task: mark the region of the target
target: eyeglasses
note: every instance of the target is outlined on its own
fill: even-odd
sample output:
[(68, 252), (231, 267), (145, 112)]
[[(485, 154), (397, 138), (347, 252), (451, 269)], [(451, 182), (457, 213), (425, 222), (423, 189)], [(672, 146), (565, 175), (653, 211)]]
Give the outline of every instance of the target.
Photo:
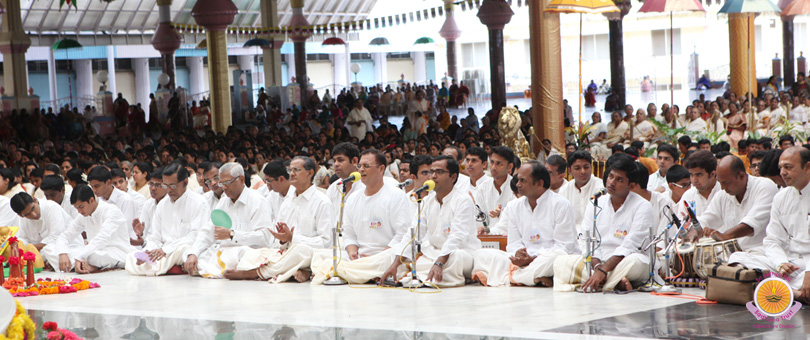
[(148, 184), (150, 188), (155, 188), (162, 187), (163, 185), (162, 183), (154, 182), (149, 182)]
[(682, 185), (681, 185), (677, 183), (671, 183), (675, 186), (681, 189), (686, 189), (691, 187), (691, 183), (686, 184)]
[(358, 168), (370, 169), (371, 168), (378, 166), (377, 164), (371, 164), (365, 163), (363, 164), (359, 164), (359, 166)]
[(449, 171), (442, 169), (432, 169), (430, 170), (431, 174), (440, 175), (442, 175), (446, 173), (449, 173)]
[(429, 170), (424, 170), (426, 171), (421, 171), (419, 174), (423, 176), (429, 176), (431, 175), (431, 171)]
[(751, 169), (757, 168), (759, 167), (759, 163), (751, 163), (750, 166)]
[(207, 186), (209, 186), (214, 182), (218, 182), (219, 180), (219, 176), (215, 176), (215, 177), (209, 179), (205, 179), (204, 182)]
[(172, 189), (172, 190), (176, 189), (179, 185), (180, 183), (171, 184), (161, 183), (160, 186), (165, 189)]
[(304, 169), (298, 168), (292, 168), (292, 166), (289, 170), (290, 172), (295, 173), (296, 173), (296, 174), (301, 172), (305, 170)]
[(223, 182), (219, 182), (218, 185), (219, 187), (223, 187), (231, 185), (234, 181), (235, 181), (240, 177), (236, 177), (228, 181)]
[(275, 180), (275, 179), (268, 177), (266, 177), (264, 181), (264, 183), (268, 184), (268, 185), (273, 183)]

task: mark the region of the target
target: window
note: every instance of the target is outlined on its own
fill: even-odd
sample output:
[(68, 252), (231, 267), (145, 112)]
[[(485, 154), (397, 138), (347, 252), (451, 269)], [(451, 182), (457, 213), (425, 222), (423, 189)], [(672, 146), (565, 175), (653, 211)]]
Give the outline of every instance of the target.
[[(653, 56), (666, 56), (670, 54), (670, 30), (666, 29), (667, 30), (655, 30), (651, 31), (652, 45)], [(672, 35), (674, 43), (674, 55), (681, 55), (681, 35), (680, 28), (672, 30)]]
[(600, 34), (598, 35), (583, 36), (582, 41), (582, 56), (583, 60), (607, 60), (610, 58), (609, 41), (608, 34)]
[(483, 42), (478, 43), (472, 43), (462, 44), (461, 46), (462, 68), (488, 68), (489, 63), (489, 59), (487, 43)]

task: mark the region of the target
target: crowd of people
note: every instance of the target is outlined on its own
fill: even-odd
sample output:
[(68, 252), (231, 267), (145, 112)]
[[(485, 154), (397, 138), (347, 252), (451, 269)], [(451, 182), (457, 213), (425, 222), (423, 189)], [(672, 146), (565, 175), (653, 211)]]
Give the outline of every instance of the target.
[[(730, 93), (711, 102), (699, 97), (680, 115), (678, 106), (649, 104), (645, 109), (612, 112), (612, 122), (604, 124), (596, 112), (581, 135), (569, 128), (565, 150), (556, 150), (545, 140), (537, 159), (521, 159), (501, 142), (497, 127), (499, 110), (492, 110), (479, 120), (472, 108), (460, 122), (446, 110), (451, 103), (437, 85), (346, 90), (323, 99), (313, 92), (311, 109), (291, 108), (285, 111), (260, 99), (260, 104), (271, 108), (264, 121), (219, 135), (210, 130), (173, 130), (101, 137), (88, 130), (70, 138), (51, 129), (48, 134), (4, 139), (0, 157), (0, 225), (19, 225), (18, 242), (35, 245), (49, 270), (85, 273), (121, 268), (134, 275), (190, 274), (210, 278), (324, 282), (336, 276), (351, 282), (396, 285), (411, 281), (411, 267), (426, 284), (447, 287), (476, 282), (489, 286), (517, 285), (554, 287), (557, 291), (631, 290), (650, 280), (650, 257), (643, 250), (652, 230), (663, 231), (669, 223), (664, 206), (688, 220), (687, 204), (696, 214), (703, 229), (689, 228), (686, 243), (702, 239), (737, 240), (741, 249), (730, 260), (785, 274), (801, 302), (810, 299), (810, 279), (804, 273), (810, 253), (806, 219), (810, 206), (802, 193), (810, 189), (810, 145), (803, 146), (810, 99), (803, 77), (791, 90), (756, 97), (755, 126), (749, 127), (749, 100)], [(506, 235), (506, 250), (482, 249), (479, 234)], [(600, 245), (587, 254), (583, 233), (596, 227)], [(523, 112), (521, 129), (525, 135), (531, 126), (531, 113)], [(339, 241), (340, 263), (333, 265), (331, 243)], [(388, 122), (389, 115), (406, 116), (400, 128)], [(592, 260), (592, 271), (581, 265), (587, 257)], [(421, 256), (414, 257), (413, 244), (420, 244)], [(403, 98), (391, 102), (391, 92)], [(605, 187), (605, 195), (591, 197)], [(340, 225), (340, 238), (332, 229)]]

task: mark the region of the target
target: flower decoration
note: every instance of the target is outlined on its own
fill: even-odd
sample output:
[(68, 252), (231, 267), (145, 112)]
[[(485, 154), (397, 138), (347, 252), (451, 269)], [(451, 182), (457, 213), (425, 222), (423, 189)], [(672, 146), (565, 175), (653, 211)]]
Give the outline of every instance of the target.
[(18, 238), (15, 236), (11, 236), (13, 237), (8, 238), (8, 244), (16, 243), (18, 242)]
[(51, 331), (57, 330), (58, 326), (56, 322), (45, 322), (43, 325), (43, 329)]
[(7, 328), (5, 334), (0, 334), (0, 339), (34, 339), (36, 328), (34, 323), (19, 302), (16, 302), (16, 310), (15, 314)]
[(49, 331), (46, 337), (49, 340), (73, 340), (82, 339), (74, 333), (66, 329), (62, 329), (58, 328), (58, 325), (54, 322), (46, 322), (43, 326), (43, 330), (49, 330)]
[(22, 257), (24, 255), (24, 251), (22, 249), (18, 249), (19, 257)]
[(5, 262), (6, 260), (6, 258), (4, 256), (0, 255), (0, 263)]
[(61, 279), (39, 278), (35, 284), (28, 286), (23, 278), (9, 278), (2, 286), (8, 290), (14, 297), (22, 297), (44, 295), (63, 294), (74, 293), (83, 290), (100, 288), (99, 284), (85, 280), (77, 279), (73, 279), (69, 281)]
[(22, 256), (25, 261), (33, 261), (36, 259), (36, 255), (34, 253), (30, 252), (25, 252)]
[(11, 265), (18, 265), (20, 262), (20, 258), (16, 256), (10, 256), (8, 259), (8, 263)]

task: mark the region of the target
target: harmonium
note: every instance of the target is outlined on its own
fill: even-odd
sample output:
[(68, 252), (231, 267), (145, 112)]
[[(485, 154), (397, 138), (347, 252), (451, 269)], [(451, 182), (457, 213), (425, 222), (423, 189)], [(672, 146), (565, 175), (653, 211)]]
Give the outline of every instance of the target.
[(482, 248), (489, 249), (499, 249), (505, 252), (507, 244), (507, 235), (477, 235), (482, 244)]

